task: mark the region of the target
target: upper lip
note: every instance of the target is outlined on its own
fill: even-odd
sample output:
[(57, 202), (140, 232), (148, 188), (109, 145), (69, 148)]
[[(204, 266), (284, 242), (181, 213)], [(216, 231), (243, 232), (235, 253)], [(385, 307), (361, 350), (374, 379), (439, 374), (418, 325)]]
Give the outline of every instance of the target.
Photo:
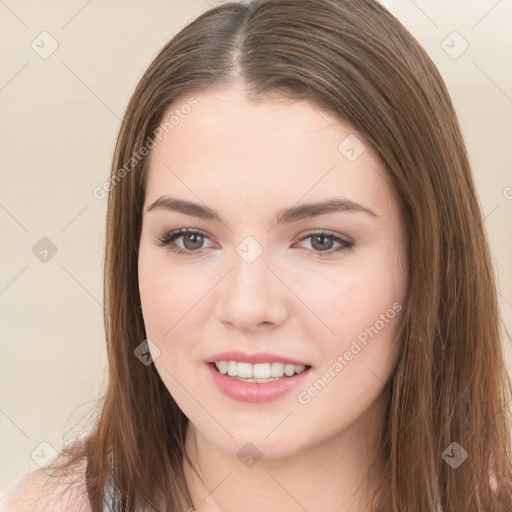
[(223, 361), (229, 361), (246, 362), (254, 364), (269, 362), (280, 362), (297, 366), (312, 366), (306, 363), (280, 355), (267, 352), (261, 352), (250, 354), (237, 350), (233, 350), (211, 356), (207, 361), (209, 363)]

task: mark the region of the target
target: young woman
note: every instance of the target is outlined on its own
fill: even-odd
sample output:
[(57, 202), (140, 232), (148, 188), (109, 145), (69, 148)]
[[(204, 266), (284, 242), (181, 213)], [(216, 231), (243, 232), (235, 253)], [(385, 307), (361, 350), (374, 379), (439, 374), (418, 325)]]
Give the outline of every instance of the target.
[(511, 511), (512, 503), (509, 419), (510, 381), (503, 361), (495, 280), (481, 212), (460, 127), (444, 82), (424, 50), (389, 12), (373, 0), (257, 0), (247, 5), (231, 3), (213, 8), (188, 25), (167, 44), (145, 72), (130, 101), (119, 134), (110, 179), (103, 190), (109, 192), (105, 270), (105, 317), (110, 374), (108, 389), (93, 433), (64, 451), (50, 483), (54, 505), (76, 503), (84, 510), (251, 511), (263, 510), (373, 512)]

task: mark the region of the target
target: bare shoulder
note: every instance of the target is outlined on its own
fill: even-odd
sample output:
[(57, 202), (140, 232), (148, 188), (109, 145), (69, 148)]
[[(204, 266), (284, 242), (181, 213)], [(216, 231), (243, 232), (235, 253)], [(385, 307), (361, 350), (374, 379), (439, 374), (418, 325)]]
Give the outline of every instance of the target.
[[(91, 512), (85, 489), (85, 461), (82, 461), (75, 469), (64, 474), (54, 475), (47, 470), (39, 469), (26, 476), (0, 503), (0, 512), (67, 512), (71, 510), (78, 512)], [(63, 461), (63, 456), (58, 461)]]

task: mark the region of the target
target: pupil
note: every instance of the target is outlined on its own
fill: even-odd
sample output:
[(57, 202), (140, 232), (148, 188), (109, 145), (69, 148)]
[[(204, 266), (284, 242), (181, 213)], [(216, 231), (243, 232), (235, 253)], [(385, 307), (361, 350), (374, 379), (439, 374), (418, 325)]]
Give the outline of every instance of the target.
[(313, 241), (317, 240), (321, 240), (320, 245), (321, 246), (316, 248), (324, 249), (328, 249), (331, 247), (325, 247), (325, 245), (323, 246), (321, 245), (325, 244), (326, 240), (330, 240), (330, 238), (329, 236), (319, 235), (315, 235), (317, 236), (313, 237)]
[[(189, 239), (192, 238), (196, 237), (200, 239), (201, 237), (201, 235), (195, 234), (189, 234), (188, 236)], [(197, 248), (197, 245), (194, 245), (194, 240), (192, 240), (193, 248)], [(201, 245), (201, 241), (199, 240), (198, 242), (196, 239), (195, 243)], [(185, 237), (185, 241), (187, 238), (187, 237)]]

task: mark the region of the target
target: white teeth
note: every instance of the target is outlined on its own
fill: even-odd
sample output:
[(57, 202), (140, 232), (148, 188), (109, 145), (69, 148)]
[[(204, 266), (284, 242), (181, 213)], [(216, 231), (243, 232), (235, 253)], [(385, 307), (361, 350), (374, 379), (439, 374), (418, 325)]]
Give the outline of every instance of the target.
[(273, 377), (281, 377), (284, 373), (284, 364), (280, 362), (272, 362), (270, 365), (270, 376)]
[[(252, 366), (250, 363), (242, 362), (235, 363), (237, 366), (236, 376), (244, 378), (249, 378), (253, 377), (252, 372)], [(231, 362), (229, 362), (229, 365), (231, 365)]]
[(288, 376), (290, 376), (294, 374), (295, 370), (295, 367), (296, 366), (287, 364), (287, 365), (284, 366), (284, 373)]
[(271, 382), (276, 380), (280, 380), (280, 378), (271, 378), (265, 379), (249, 378), (247, 379), (239, 377), (232, 377), (232, 378), (237, 380), (241, 380), (245, 382), (254, 382), (258, 383)]
[(215, 364), (221, 374), (227, 374), (231, 377), (238, 377), (246, 379), (259, 379), (280, 378), (285, 375), (289, 377), (295, 374), (302, 373), (305, 369), (305, 365), (301, 365), (285, 364), (281, 362), (263, 363), (253, 364), (245, 362), (227, 361), (220, 361)]
[(227, 372), (229, 376), (236, 376), (238, 375), (237, 371), (238, 365), (238, 363), (234, 361), (229, 361), (228, 364)]
[[(252, 373), (252, 375), (238, 375), (247, 378), (251, 378), (267, 379), (271, 377), (271, 367), (270, 363), (262, 363), (253, 365), (249, 363), (245, 363), (249, 366), (248, 374)], [(279, 377), (278, 375), (274, 377)]]

